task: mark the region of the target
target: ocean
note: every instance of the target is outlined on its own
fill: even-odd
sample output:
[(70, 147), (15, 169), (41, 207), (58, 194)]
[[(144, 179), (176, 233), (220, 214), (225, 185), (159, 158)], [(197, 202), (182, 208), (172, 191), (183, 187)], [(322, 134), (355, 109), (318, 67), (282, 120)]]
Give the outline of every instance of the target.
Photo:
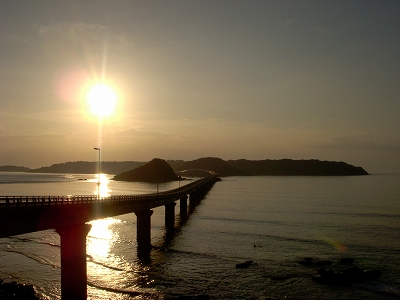
[[(136, 217), (133, 213), (91, 222), (92, 228), (87, 238), (88, 299), (166, 299), (182, 296), (208, 295), (212, 299), (395, 299), (400, 297), (400, 175), (377, 174), (366, 176), (328, 177), (289, 176), (226, 177), (217, 182), (185, 222), (179, 222), (179, 201), (176, 207), (176, 229), (173, 235), (167, 234), (164, 225), (164, 208), (155, 208), (152, 217), (152, 249), (149, 255), (138, 257), (136, 239)], [(0, 239), (0, 278), (34, 285), (37, 292), (45, 299), (60, 299), (60, 257), (59, 236), (53, 229)], [(97, 194), (97, 174), (64, 174), (0, 173), (0, 196), (20, 195), (33, 196)], [(327, 269), (339, 270), (356, 266), (362, 270), (381, 270), (380, 279), (346, 285), (329, 285), (312, 281), (320, 267), (317, 262), (331, 262)], [(102, 196), (122, 194), (142, 194), (171, 189), (183, 185), (185, 181), (157, 185), (141, 183), (113, 182), (110, 175), (102, 174), (100, 192)], [(337, 262), (342, 258), (352, 258), (354, 263), (344, 266)], [(236, 268), (237, 263), (253, 261), (247, 268)]]

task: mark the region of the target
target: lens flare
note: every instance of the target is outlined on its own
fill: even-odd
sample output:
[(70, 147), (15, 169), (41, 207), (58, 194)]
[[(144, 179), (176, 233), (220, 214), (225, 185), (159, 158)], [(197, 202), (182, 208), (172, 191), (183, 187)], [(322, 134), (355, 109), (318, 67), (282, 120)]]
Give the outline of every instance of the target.
[(330, 238), (325, 237), (323, 240), (332, 246), (338, 251), (341, 253), (343, 253), (347, 252), (348, 249), (347, 246), (341, 243)]

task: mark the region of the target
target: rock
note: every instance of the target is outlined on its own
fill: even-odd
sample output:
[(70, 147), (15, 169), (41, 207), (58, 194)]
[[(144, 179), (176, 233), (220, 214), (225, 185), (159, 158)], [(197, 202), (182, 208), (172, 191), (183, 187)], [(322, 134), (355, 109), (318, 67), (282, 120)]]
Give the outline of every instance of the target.
[(196, 296), (183, 296), (171, 297), (167, 297), (163, 300), (209, 300), (210, 298), (210, 296), (208, 295), (198, 295)]
[(320, 268), (317, 272), (318, 276), (313, 277), (313, 280), (319, 283), (327, 284), (332, 285), (348, 285), (352, 283), (356, 283), (365, 282), (369, 280), (376, 280), (382, 273), (378, 270), (364, 271), (356, 266), (351, 268), (345, 269), (339, 272), (336, 272), (332, 270), (327, 270), (324, 268)]
[(253, 261), (249, 260), (247, 261), (246, 261), (242, 263), (236, 264), (236, 268), (246, 268), (253, 264)]
[(313, 258), (311, 257), (306, 257), (301, 261), (299, 261), (299, 264), (309, 266), (314, 265)]
[(352, 259), (354, 258), (342, 258), (339, 260), (339, 264), (352, 264), (354, 260)]
[(306, 257), (305, 256), (304, 261), (311, 261), (314, 259), (311, 257)]
[(341, 271), (340, 273), (342, 276), (344, 281), (348, 283), (357, 282), (364, 282), (366, 281), (366, 277), (364, 271), (361, 269), (357, 267), (351, 267), (353, 268), (346, 269)]
[(35, 289), (34, 291), (33, 285), (30, 285), (20, 284), (16, 282), (4, 283), (1, 279), (0, 284), (0, 299), (17, 299), (36, 300), (40, 299), (36, 294)]
[(315, 281), (319, 283), (333, 285), (340, 285), (345, 284), (341, 275), (330, 269), (328, 270), (323, 269), (323, 270), (320, 271), (320, 276), (313, 277), (313, 281)]
[(321, 260), (323, 261), (319, 261), (315, 262), (315, 265), (318, 266), (327, 266), (332, 264), (332, 262), (328, 260)]
[(366, 279), (369, 280), (377, 280), (382, 274), (382, 272), (378, 270), (368, 270), (364, 271), (365, 273)]
[(321, 275), (325, 273), (326, 271), (326, 269), (325, 268), (321, 268), (317, 270), (317, 274)]

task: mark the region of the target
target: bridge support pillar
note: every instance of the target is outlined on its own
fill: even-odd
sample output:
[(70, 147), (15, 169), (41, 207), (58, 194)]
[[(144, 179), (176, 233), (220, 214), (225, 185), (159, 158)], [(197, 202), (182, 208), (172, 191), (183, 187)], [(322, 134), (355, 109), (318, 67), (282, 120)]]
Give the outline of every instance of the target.
[(186, 196), (180, 199), (180, 216), (181, 220), (186, 220), (187, 218), (187, 201), (188, 197)]
[(171, 203), (163, 205), (165, 206), (165, 225), (168, 231), (174, 229), (175, 223), (175, 209), (176, 203), (174, 202)]
[(86, 237), (92, 226), (84, 223), (65, 227), (56, 228), (57, 233), (60, 235), (61, 261), (61, 294), (62, 300), (77, 299), (87, 299), (87, 277), (86, 254)]
[(147, 248), (151, 246), (151, 216), (153, 213), (153, 211), (149, 209), (149, 210), (142, 211), (136, 212), (135, 213), (137, 217), (137, 240), (138, 246)]
[(198, 192), (194, 192), (189, 195), (189, 213), (192, 213), (197, 205), (199, 204), (200, 200), (199, 195), (198, 197)]

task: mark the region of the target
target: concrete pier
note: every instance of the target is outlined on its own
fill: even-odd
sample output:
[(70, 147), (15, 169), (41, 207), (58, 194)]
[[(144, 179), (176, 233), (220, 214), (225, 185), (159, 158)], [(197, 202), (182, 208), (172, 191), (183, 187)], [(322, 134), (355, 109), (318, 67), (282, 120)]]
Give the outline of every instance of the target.
[(196, 192), (192, 192), (194, 193), (190, 193), (189, 198), (189, 213), (192, 214), (195, 208), (199, 203), (200, 202), (200, 198)]
[(169, 230), (173, 230), (175, 225), (175, 209), (176, 203), (174, 202), (171, 203), (163, 205), (165, 206), (165, 225), (168, 231)]
[(180, 198), (180, 217), (181, 221), (182, 221), (186, 220), (188, 216), (188, 212), (187, 210), (188, 206), (187, 205), (187, 201), (188, 197), (187, 196)]
[(151, 215), (153, 214), (153, 210), (147, 210), (137, 212), (133, 212), (136, 214), (137, 218), (137, 240), (138, 246), (144, 248), (151, 247)]
[(78, 300), (87, 298), (87, 278), (86, 255), (86, 237), (92, 226), (84, 223), (65, 227), (56, 228), (57, 233), (60, 235), (61, 261), (61, 294), (62, 300)]

